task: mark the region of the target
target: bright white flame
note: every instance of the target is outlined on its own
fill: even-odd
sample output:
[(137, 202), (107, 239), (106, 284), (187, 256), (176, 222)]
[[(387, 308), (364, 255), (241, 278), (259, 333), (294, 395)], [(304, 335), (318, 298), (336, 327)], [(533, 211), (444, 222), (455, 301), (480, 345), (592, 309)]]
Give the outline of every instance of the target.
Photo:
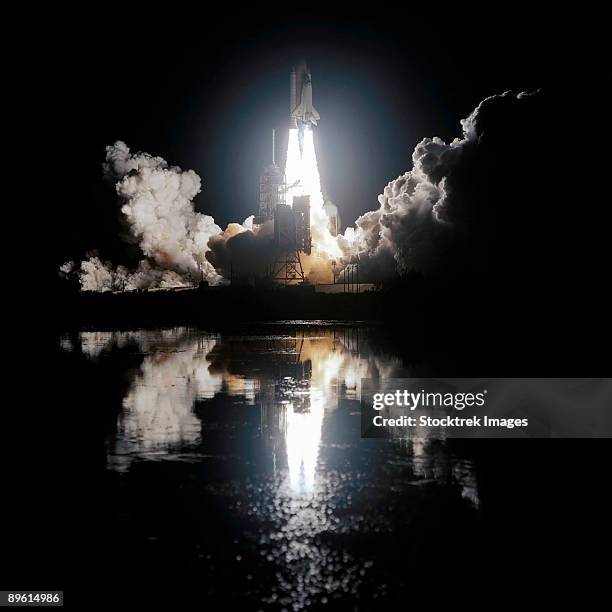
[(321, 441), (323, 419), (326, 411), (334, 409), (337, 405), (337, 383), (341, 377), (341, 372), (346, 365), (346, 355), (330, 350), (330, 337), (307, 340), (302, 349), (302, 360), (310, 360), (312, 368), (308, 389), (309, 408), (307, 412), (297, 413), (292, 403), (287, 406), (286, 437), (286, 446), (290, 489), (292, 494), (298, 496), (308, 496), (314, 493), (316, 481), (316, 469)]
[(287, 406), (286, 445), (290, 487), (293, 494), (312, 494), (314, 489), (316, 469), (321, 436), (321, 430), (324, 413), (324, 403), (321, 398), (311, 395), (310, 410), (306, 413), (301, 414), (294, 411), (293, 403)]
[(342, 254), (336, 240), (329, 231), (328, 218), (323, 206), (324, 202), (315, 150), (313, 132), (311, 128), (305, 127), (302, 134), (303, 138), (302, 149), (300, 150), (300, 137), (298, 129), (290, 129), (285, 173), (287, 184), (287, 204), (292, 205), (294, 196), (310, 195), (310, 214), (313, 254), (326, 257), (332, 259), (341, 257)]
[(304, 195), (305, 189), (303, 179), (302, 155), (300, 150), (298, 129), (289, 129), (289, 136), (285, 171), (287, 187), (287, 204), (291, 206), (293, 201), (294, 196)]

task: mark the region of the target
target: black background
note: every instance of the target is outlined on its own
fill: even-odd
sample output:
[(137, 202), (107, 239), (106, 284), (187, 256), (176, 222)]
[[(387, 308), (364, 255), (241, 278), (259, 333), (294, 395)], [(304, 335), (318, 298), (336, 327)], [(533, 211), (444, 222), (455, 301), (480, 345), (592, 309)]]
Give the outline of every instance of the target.
[[(107, 12), (52, 32), (51, 62), (37, 83), (35, 100), (54, 136), (44, 141), (53, 178), (43, 204), (57, 229), (51, 242), (54, 266), (96, 247), (112, 260), (120, 257), (114, 200), (100, 179), (105, 146), (122, 139), (135, 151), (147, 151), (181, 167), (194, 169), (202, 178), (203, 188), (195, 203), (198, 210), (212, 215), (222, 227), (257, 212), (259, 172), (270, 159), (271, 128), (278, 132), (277, 156), (283, 161), (288, 107), (288, 76), (291, 65), (302, 56), (308, 60), (313, 74), (314, 101), (322, 117), (319, 132), (319, 163), (324, 189), (337, 204), (345, 227), (361, 213), (378, 208), (377, 197), (388, 182), (411, 168), (411, 153), (421, 138), (439, 136), (448, 142), (461, 135), (460, 122), (486, 97), (506, 91), (528, 91), (547, 86), (559, 87), (579, 97), (579, 90), (606, 73), (603, 35), (595, 19), (557, 11), (536, 12), (534, 8), (500, 7), (487, 13), (471, 8), (425, 12), (412, 5), (359, 15), (333, 7), (313, 16), (310, 10), (240, 8), (237, 15), (181, 12), (125, 11), (113, 16)], [(576, 108), (576, 117), (560, 117), (560, 129), (571, 139), (577, 138), (583, 109)]]
[[(127, 8), (114, 6), (36, 14), (35, 26), (24, 18), (15, 22), (24, 52), (16, 64), (26, 117), (16, 126), (24, 131), (28, 155), (14, 164), (30, 175), (21, 228), (34, 217), (46, 241), (20, 248), (32, 253), (36, 268), (19, 264), (39, 293), (28, 305), (28, 327), (42, 338), (53, 336), (42, 278), (54, 279), (57, 265), (103, 243), (111, 255), (117, 247), (106, 240), (116, 221), (99, 174), (105, 146), (117, 139), (200, 173), (206, 186), (196, 205), (223, 223), (254, 213), (258, 172), (268, 160), (270, 129), (285, 124), (288, 68), (296, 57), (306, 56), (313, 70), (315, 103), (322, 115), (320, 145), (321, 171), (328, 190), (341, 209), (344, 223), (376, 205), (376, 197), (388, 181), (409, 168), (412, 149), (422, 137), (438, 135), (447, 140), (459, 135), (459, 123), (483, 97), (509, 89), (522, 90), (554, 84), (571, 90), (578, 101), (583, 84), (609, 74), (602, 20), (585, 8), (540, 10), (515, 4), (482, 10), (474, 6), (420, 12), (415, 6), (362, 8), (245, 9), (236, 5), (219, 17), (214, 6), (200, 12), (176, 6)], [(14, 444), (6, 447), (3, 557), (2, 588), (64, 588), (67, 606), (83, 609), (97, 592), (102, 598), (129, 568), (129, 560), (97, 559), (96, 552), (105, 521), (94, 477), (101, 467), (100, 417), (79, 401), (84, 387), (78, 371), (62, 371), (31, 343), (13, 362), (22, 378), (11, 378), (9, 386), (18, 389), (17, 399), (5, 405), (5, 416), (18, 416), (18, 425), (5, 427)], [(564, 599), (572, 593), (585, 597), (602, 591), (609, 531), (609, 442), (599, 441), (487, 441), (479, 446), (483, 502), (492, 509), (485, 519), (497, 539), (490, 547), (491, 559), (480, 559), (474, 579), (484, 576), (477, 598), (492, 590), (490, 604), (516, 596), (527, 599), (534, 593), (547, 599)], [(593, 101), (587, 93), (571, 118), (560, 114), (558, 127), (567, 138), (567, 166), (550, 168), (560, 180), (570, 179), (565, 205), (602, 206), (609, 201), (609, 182), (602, 170), (609, 161), (606, 118), (589, 114)], [(577, 335), (587, 322), (581, 353), (574, 351), (571, 338), (565, 347), (566, 371), (588, 362), (609, 370), (608, 317), (601, 316), (602, 306), (585, 294), (568, 324)], [(458, 601), (473, 602), (474, 593), (457, 585), (446, 593), (434, 581), (425, 595), (431, 602), (446, 594)], [(531, 348), (503, 356), (508, 367), (500, 375), (521, 376), (520, 360)], [(598, 314), (596, 322), (588, 319), (593, 308)], [(350, 147), (350, 160), (341, 154)]]

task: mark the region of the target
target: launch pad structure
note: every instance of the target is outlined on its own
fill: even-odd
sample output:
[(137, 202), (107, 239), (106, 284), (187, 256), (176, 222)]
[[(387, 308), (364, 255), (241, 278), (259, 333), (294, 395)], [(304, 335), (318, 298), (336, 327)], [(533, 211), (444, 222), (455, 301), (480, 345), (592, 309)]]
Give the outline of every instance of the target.
[[(301, 259), (301, 254), (310, 255), (312, 247), (310, 207), (310, 195), (305, 194), (294, 196), (291, 202), (287, 202), (288, 189), (284, 172), (277, 166), (275, 154), (275, 129), (272, 133), (272, 163), (265, 168), (260, 178), (260, 198), (258, 214), (254, 222), (259, 225), (272, 221), (274, 226), (272, 251), (273, 258), (268, 268), (268, 277), (272, 282), (285, 285), (306, 283), (306, 278)], [(289, 81), (289, 131), (297, 129), (302, 136), (304, 130), (316, 126), (320, 117), (312, 102), (312, 84), (310, 72), (305, 61), (300, 61), (291, 71)]]
[[(310, 255), (312, 248), (310, 207), (312, 194), (295, 195), (288, 201), (288, 194), (296, 185), (288, 186), (285, 175), (276, 163), (275, 148), (275, 130), (272, 130), (272, 163), (265, 167), (260, 177), (260, 197), (258, 213), (253, 222), (260, 226), (270, 223), (274, 225), (270, 262), (267, 266), (267, 278), (274, 283), (284, 285), (307, 283), (300, 254)], [(297, 130), (301, 149), (305, 130), (312, 130), (321, 117), (312, 104), (312, 84), (311, 75), (305, 61), (301, 61), (291, 70), (289, 82), (289, 131)], [(334, 236), (339, 232), (339, 216), (335, 206), (330, 202), (324, 209), (330, 220), (330, 230)]]
[(286, 203), (287, 187), (284, 174), (276, 164), (275, 153), (275, 133), (273, 129), (272, 142), (272, 163), (265, 168), (260, 178), (260, 193), (259, 210), (254, 222), (259, 225), (272, 222), (274, 226), (273, 241), (273, 258), (268, 268), (268, 278), (275, 283), (285, 285), (306, 283), (306, 278), (299, 253), (311, 254), (310, 196), (295, 196), (290, 206)]
[(274, 238), (275, 258), (270, 273), (271, 280), (286, 285), (297, 282), (304, 283), (306, 279), (300, 257), (300, 253), (311, 254), (310, 207), (310, 196), (295, 196), (293, 200), (293, 206), (282, 204), (278, 205), (274, 212)]
[(254, 218), (254, 223), (261, 225), (267, 221), (272, 220), (274, 216), (274, 212), (278, 206), (285, 203), (287, 187), (284, 173), (281, 170), (276, 164), (275, 147), (275, 130), (272, 130), (272, 162), (269, 166), (265, 167), (260, 177), (260, 198), (258, 215)]

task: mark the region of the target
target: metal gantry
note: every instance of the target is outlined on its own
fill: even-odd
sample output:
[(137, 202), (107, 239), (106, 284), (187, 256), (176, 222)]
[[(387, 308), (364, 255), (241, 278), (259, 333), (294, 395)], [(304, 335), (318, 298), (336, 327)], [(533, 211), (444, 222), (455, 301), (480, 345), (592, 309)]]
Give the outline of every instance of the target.
[(359, 272), (359, 262), (356, 263), (348, 264), (340, 274), (342, 280), (344, 293), (360, 293)]
[(297, 282), (302, 282), (306, 281), (298, 250), (288, 251), (281, 250), (271, 268), (271, 277), (273, 281), (287, 285)]

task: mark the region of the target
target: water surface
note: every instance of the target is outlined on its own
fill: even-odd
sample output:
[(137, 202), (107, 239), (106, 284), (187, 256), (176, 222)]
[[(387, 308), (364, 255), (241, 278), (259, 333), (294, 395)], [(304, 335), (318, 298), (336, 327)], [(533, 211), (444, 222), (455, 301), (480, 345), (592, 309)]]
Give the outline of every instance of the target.
[(63, 351), (85, 364), (89, 383), (85, 394), (89, 409), (100, 410), (104, 427), (104, 482), (106, 553), (111, 561), (129, 567), (129, 577), (181, 579), (185, 590), (209, 603), (233, 601), (247, 609), (303, 609), (328, 605), (364, 609), (382, 601), (397, 601), (435, 575), (461, 563), (479, 525), (479, 494), (474, 465), (444, 441), (426, 439), (369, 440), (360, 438), (360, 379), (419, 376), (419, 365), (406, 364), (397, 351), (381, 346), (375, 329), (333, 325), (304, 326), (297, 321), (233, 333), (207, 332), (185, 328), (154, 330), (82, 332), (61, 337)]

